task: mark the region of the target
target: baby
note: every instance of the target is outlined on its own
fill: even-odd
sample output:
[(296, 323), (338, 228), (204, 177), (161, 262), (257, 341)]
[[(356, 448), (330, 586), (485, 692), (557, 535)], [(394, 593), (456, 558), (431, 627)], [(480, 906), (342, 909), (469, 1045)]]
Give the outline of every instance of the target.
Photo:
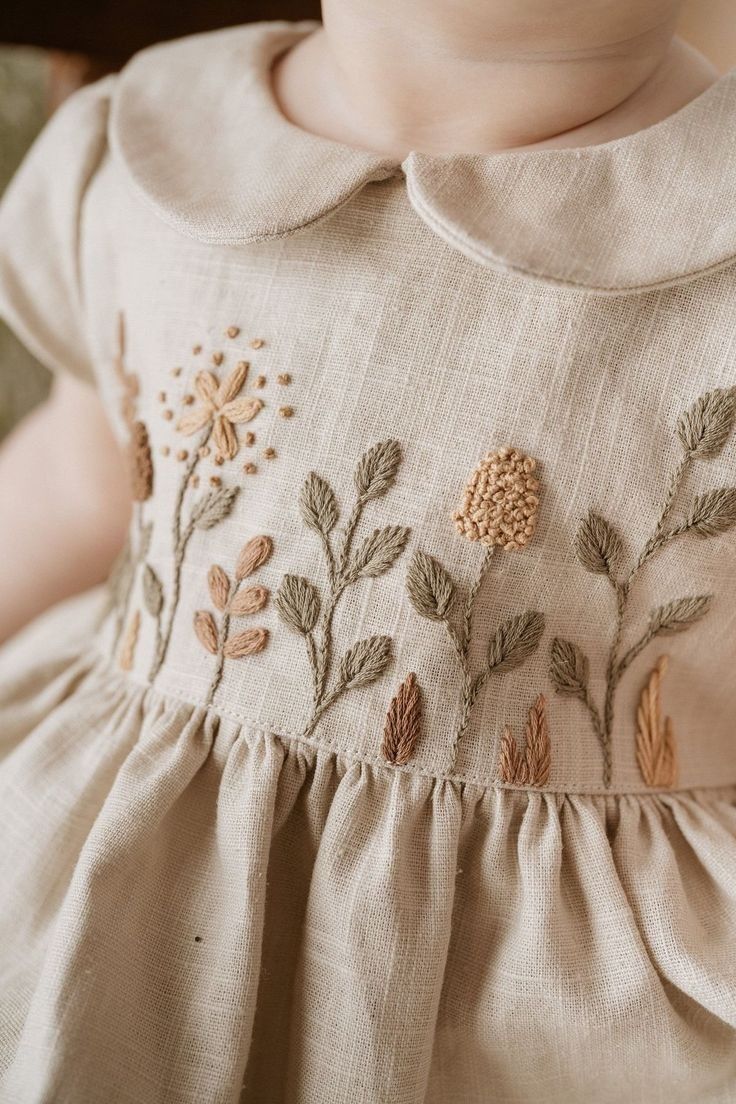
[(723, 76), (675, 36), (676, 0), (324, 0), (322, 22), (263, 22), (156, 46), (73, 97), (48, 124), (0, 206), (0, 312), (35, 356), (58, 375), (51, 400), (20, 427), (0, 453), (0, 630), (7, 639), (0, 661), (0, 1101), (66, 1104), (491, 1104), (723, 1104), (736, 1098), (736, 756), (733, 751), (736, 542), (736, 203), (736, 71)]

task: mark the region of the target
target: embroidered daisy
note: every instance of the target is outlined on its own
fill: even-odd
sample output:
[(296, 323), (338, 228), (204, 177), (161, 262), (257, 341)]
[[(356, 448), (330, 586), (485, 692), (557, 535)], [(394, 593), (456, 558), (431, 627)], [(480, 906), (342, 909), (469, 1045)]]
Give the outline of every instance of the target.
[(194, 386), (200, 401), (198, 406), (182, 417), (177, 426), (177, 430), (187, 436), (194, 434), (210, 425), (215, 446), (224, 459), (232, 459), (237, 455), (240, 443), (234, 426), (249, 422), (257, 416), (264, 404), (260, 399), (253, 397), (238, 397), (247, 377), (248, 363), (241, 360), (221, 383), (212, 372), (205, 370), (198, 373), (195, 379)]

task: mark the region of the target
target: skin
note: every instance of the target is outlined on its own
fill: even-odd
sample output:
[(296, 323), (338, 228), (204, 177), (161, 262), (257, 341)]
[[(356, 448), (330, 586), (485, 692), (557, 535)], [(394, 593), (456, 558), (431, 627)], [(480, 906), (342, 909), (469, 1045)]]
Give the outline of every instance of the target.
[[(718, 75), (705, 59), (673, 36), (679, 3), (667, 0), (323, 0), (323, 26), (281, 57), (273, 68), (273, 90), (282, 113), (296, 126), (346, 144), (403, 160), (411, 150), (433, 154), (490, 153), (504, 149), (594, 145), (632, 133), (671, 115), (706, 89)], [(46, 606), (105, 578), (124, 538), (131, 507), (122, 460), (100, 402), (87, 387), (59, 378), (50, 400), (15, 431), (0, 453), (0, 639), (6, 638)]]

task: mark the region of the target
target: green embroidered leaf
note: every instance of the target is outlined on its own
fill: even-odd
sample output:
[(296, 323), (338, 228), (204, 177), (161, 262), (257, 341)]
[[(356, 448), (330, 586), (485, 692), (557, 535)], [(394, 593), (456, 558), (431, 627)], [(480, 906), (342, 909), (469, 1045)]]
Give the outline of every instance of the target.
[(312, 471), (307, 478), (301, 490), (299, 500), (299, 508), (301, 516), (306, 526), (312, 530), (326, 536), (333, 530), (339, 518), (339, 510), (336, 498), (331, 486), (321, 477)]
[(320, 611), (320, 597), (316, 587), (304, 577), (293, 575), (285, 575), (274, 600), (278, 613), (286, 625), (293, 631), (305, 635), (311, 632), (316, 625)]
[(443, 622), (446, 618), (455, 596), (455, 586), (449, 574), (437, 560), (422, 551), (416, 551), (413, 557), (407, 574), (406, 583), (407, 591), (413, 607), (419, 615), (433, 621)]
[(358, 642), (345, 653), (340, 662), (340, 686), (345, 690), (369, 685), (383, 674), (391, 658), (391, 638), (384, 636), (375, 636)]
[(559, 693), (585, 699), (587, 695), (587, 691), (589, 672), (589, 663), (587, 658), (578, 646), (564, 639), (557, 637), (552, 640), (550, 667), (550, 677), (556, 689)]
[(377, 577), (388, 571), (405, 549), (410, 533), (408, 528), (393, 526), (377, 529), (365, 539), (356, 553), (347, 573), (349, 580), (353, 581), (359, 578)]
[(150, 565), (146, 564), (144, 569), (143, 578), (143, 593), (145, 606), (148, 612), (153, 618), (157, 618), (161, 611), (163, 604), (163, 588), (160, 580), (156, 573)]
[(544, 615), (536, 611), (526, 611), (525, 613), (517, 615), (503, 623), (489, 642), (488, 651), (488, 670), (496, 674), (503, 673), (520, 665), (538, 648), (545, 626)]
[(142, 526), (140, 538), (140, 547), (139, 554), (141, 559), (145, 559), (149, 553), (152, 541), (153, 531), (153, 522), (149, 522)]
[(240, 488), (221, 488), (202, 497), (192, 508), (191, 521), (195, 528), (202, 530), (207, 530), (213, 527), (230, 514)]
[(685, 451), (694, 458), (705, 459), (715, 457), (723, 448), (732, 430), (736, 413), (736, 388), (725, 389), (719, 388), (702, 395), (682, 414), (677, 427), (678, 435)]
[(591, 510), (578, 529), (575, 539), (575, 549), (578, 559), (586, 570), (613, 578), (621, 571), (624, 555), (623, 543), (619, 534), (611, 524), (598, 514)]
[(650, 617), (648, 634), (650, 638), (660, 635), (670, 635), (683, 631), (706, 615), (712, 603), (712, 595), (701, 595), (676, 599), (653, 610)]
[(359, 462), (354, 475), (355, 486), (360, 499), (364, 502), (381, 496), (387, 492), (394, 483), (401, 460), (401, 450), (399, 442), (395, 440), (390, 440), (375, 445), (365, 453)]
[(687, 528), (702, 537), (708, 537), (726, 532), (736, 524), (736, 488), (719, 488), (697, 497), (691, 513), (686, 522)]

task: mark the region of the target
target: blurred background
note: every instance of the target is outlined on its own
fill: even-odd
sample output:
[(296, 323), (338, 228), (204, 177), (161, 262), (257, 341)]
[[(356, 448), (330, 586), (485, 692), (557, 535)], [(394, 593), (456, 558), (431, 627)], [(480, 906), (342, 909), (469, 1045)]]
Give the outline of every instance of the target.
[[(47, 0), (6, 0), (0, 7), (0, 194), (47, 117), (64, 98), (81, 85), (119, 67), (133, 53), (151, 43), (214, 28), (263, 19), (319, 18), (319, 0), (279, 0), (250, 0), (247, 6), (240, 0), (129, 0), (123, 5), (91, 0), (49, 5)], [(48, 373), (31, 359), (0, 322), (0, 439), (46, 394), (49, 384)], [(736, 65), (736, 0), (685, 0), (679, 33), (703, 52), (724, 72)]]

